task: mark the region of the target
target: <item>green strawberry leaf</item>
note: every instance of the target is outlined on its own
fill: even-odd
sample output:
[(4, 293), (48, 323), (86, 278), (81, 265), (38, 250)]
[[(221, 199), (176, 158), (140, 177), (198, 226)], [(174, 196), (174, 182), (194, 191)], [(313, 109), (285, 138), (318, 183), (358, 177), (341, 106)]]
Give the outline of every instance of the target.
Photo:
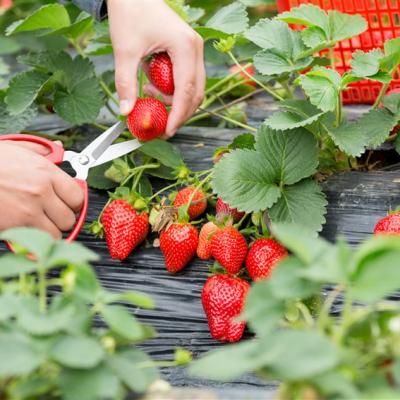
[(374, 49), (368, 52), (365, 52), (358, 50), (354, 52), (350, 64), (352, 68), (352, 72), (354, 76), (359, 77), (369, 77), (374, 75), (378, 73), (380, 69), (380, 62), (384, 55), (380, 49)]
[(325, 222), (325, 218), (327, 202), (326, 198), (318, 184), (313, 179), (306, 179), (292, 186), (285, 186), (281, 191), (281, 196), (274, 206), (268, 212), (272, 222), (278, 222), (293, 223), (304, 227), (314, 232), (319, 232)]
[(57, 4), (49, 4), (43, 6), (29, 15), (24, 19), (15, 22), (6, 28), (6, 35), (9, 35), (21, 32), (45, 29), (50, 29), (54, 30), (63, 28), (70, 25), (70, 19), (67, 11), (64, 6)]
[(390, 40), (386, 41), (384, 45), (384, 49), (385, 57), (381, 61), (381, 70), (391, 73), (395, 70), (400, 63), (400, 38)]
[(282, 13), (277, 16), (276, 18), (289, 24), (296, 24), (303, 25), (307, 27), (319, 27), (322, 31), (327, 32), (329, 31), (329, 22), (327, 14), (319, 7), (312, 5), (308, 5), (304, 4), (299, 7), (293, 7), (290, 11)]
[(258, 132), (256, 144), (256, 149), (261, 156), (265, 161), (271, 170), (274, 170), (273, 182), (277, 182), (280, 186), (285, 185), (291, 185), (298, 182), (304, 178), (311, 176), (317, 171), (318, 163), (318, 149), (317, 142), (312, 134), (303, 128), (299, 128), (295, 130), (280, 132), (275, 131), (263, 125)]
[(316, 49), (316, 51), (321, 50), (329, 46), (329, 42), (327, 37), (325, 31), (320, 28), (316, 26), (312, 26), (306, 29), (301, 32), (301, 36), (304, 44), (308, 47), (312, 49)]
[(374, 109), (365, 114), (355, 122), (348, 122), (335, 129), (328, 129), (328, 132), (337, 146), (349, 155), (355, 156), (359, 156), (365, 151), (367, 147), (374, 147), (383, 143), (389, 136), (392, 129), (397, 125), (398, 117), (386, 109)]
[(0, 135), (14, 133), (18, 133), (27, 127), (35, 116), (36, 116), (37, 112), (36, 108), (31, 107), (20, 113), (15, 115), (12, 115), (8, 112), (6, 103), (0, 99)]
[(255, 151), (244, 149), (238, 149), (226, 155), (218, 162), (214, 168), (213, 181), (212, 183), (214, 191), (230, 205), (248, 213), (264, 210), (272, 206), (278, 200), (280, 193), (278, 186), (274, 181), (275, 171), (273, 167), (266, 162), (260, 154)]
[(354, 37), (364, 32), (368, 27), (367, 21), (360, 15), (356, 14), (352, 15), (333, 10), (328, 12), (330, 33), (329, 36), (330, 40), (337, 42)]
[(288, 59), (277, 51), (273, 49), (269, 50), (264, 50), (257, 53), (254, 57), (254, 66), (261, 74), (269, 76), (270, 75), (280, 75), (284, 73), (290, 73), (303, 70), (311, 65), (314, 59), (311, 57), (304, 58), (297, 61), (293, 61)]
[(218, 30), (208, 27), (207, 27), (200, 26), (195, 28), (196, 31), (203, 39), (205, 41), (212, 39), (225, 39), (229, 36), (228, 34)]
[(153, 158), (157, 160), (165, 166), (172, 168), (176, 168), (181, 166), (185, 164), (181, 154), (178, 148), (169, 142), (160, 139), (156, 139), (145, 143), (139, 148), (139, 151), (148, 156)]
[(7, 108), (11, 115), (16, 115), (26, 110), (33, 102), (51, 77), (45, 73), (37, 71), (25, 71), (14, 76), (9, 83), (9, 86), (5, 100), (7, 104)]
[(291, 58), (293, 54), (293, 31), (284, 22), (273, 19), (263, 19), (245, 32), (245, 37), (258, 46), (265, 50), (272, 49), (277, 50), (284, 55)]
[(105, 177), (105, 173), (112, 164), (112, 160), (111, 162), (106, 163), (90, 169), (87, 181), (89, 187), (96, 189), (104, 190), (108, 190), (117, 187), (118, 183), (112, 180)]
[(89, 370), (75, 369), (63, 369), (60, 374), (59, 381), (63, 399), (68, 400), (90, 400), (103, 398), (116, 399), (121, 391), (121, 385), (117, 377), (108, 366), (102, 364), (97, 367)]
[(321, 67), (317, 67), (306, 74), (299, 77), (298, 81), (309, 98), (311, 103), (323, 111), (326, 112), (335, 110), (338, 103), (341, 85), (341, 77), (337, 72), (327, 68)]
[(242, 32), (246, 30), (248, 25), (248, 17), (245, 5), (239, 2), (235, 2), (218, 10), (216, 14), (211, 17), (206, 23), (206, 27), (211, 28), (223, 32), (227, 34), (237, 34)]
[(283, 110), (273, 114), (273, 115), (265, 120), (264, 124), (269, 127), (275, 130), (289, 130), (308, 126), (318, 121), (325, 113), (305, 100), (286, 100), (279, 103), (279, 107)]
[(249, 133), (245, 133), (247, 134), (242, 134), (235, 137), (231, 144), (227, 147), (230, 149), (247, 149), (254, 150), (255, 146), (255, 141), (256, 139), (254, 135)]
[(20, 42), (13, 38), (12, 38), (1, 36), (0, 39), (0, 55), (2, 55), (13, 54), (17, 52), (21, 49), (22, 45)]
[(80, 124), (94, 121), (98, 115), (104, 102), (102, 91), (97, 78), (93, 77), (79, 82), (79, 83), (73, 84), (73, 87), (69, 89), (58, 89), (54, 96), (54, 110), (65, 120), (74, 124)]
[(71, 25), (60, 28), (47, 33), (46, 32), (45, 36), (53, 35), (52, 36), (58, 35), (65, 36), (71, 39), (76, 39), (85, 34), (89, 33), (93, 29), (94, 19), (87, 13), (83, 11)]

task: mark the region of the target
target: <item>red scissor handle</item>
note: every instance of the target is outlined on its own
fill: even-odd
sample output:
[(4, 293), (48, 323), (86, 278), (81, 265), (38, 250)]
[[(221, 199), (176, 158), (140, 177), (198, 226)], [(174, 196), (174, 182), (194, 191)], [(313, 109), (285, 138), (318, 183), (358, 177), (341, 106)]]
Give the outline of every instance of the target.
[[(3, 141), (7, 140), (14, 141), (22, 141), (34, 143), (41, 145), (47, 148), (50, 152), (44, 158), (57, 165), (63, 163), (64, 151), (63, 147), (50, 140), (33, 135), (19, 134), (10, 134), (8, 135), (1, 135), (0, 140)], [(78, 185), (82, 188), (84, 195), (84, 201), (75, 225), (66, 239), (68, 241), (74, 241), (79, 234), (85, 222), (88, 209), (88, 189), (87, 182), (83, 180), (75, 178)], [(8, 247), (12, 250), (12, 247), (8, 243)]]

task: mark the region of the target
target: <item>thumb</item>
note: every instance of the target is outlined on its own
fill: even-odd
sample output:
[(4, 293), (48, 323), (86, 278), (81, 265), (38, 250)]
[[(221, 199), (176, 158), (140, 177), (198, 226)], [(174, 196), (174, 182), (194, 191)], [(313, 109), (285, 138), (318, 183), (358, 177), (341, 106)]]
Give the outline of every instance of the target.
[(115, 82), (118, 95), (120, 102), (120, 112), (123, 116), (129, 114), (135, 104), (137, 96), (137, 74), (139, 62), (138, 58), (132, 57), (132, 52), (129, 56), (125, 53), (115, 55)]

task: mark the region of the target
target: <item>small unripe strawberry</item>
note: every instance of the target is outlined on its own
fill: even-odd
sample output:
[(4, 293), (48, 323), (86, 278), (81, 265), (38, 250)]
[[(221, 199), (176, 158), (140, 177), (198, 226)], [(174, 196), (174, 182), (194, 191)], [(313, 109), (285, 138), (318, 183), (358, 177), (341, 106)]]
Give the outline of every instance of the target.
[(174, 86), (173, 69), (173, 65), (169, 56), (167, 52), (163, 52), (154, 55), (151, 60), (149, 64), (148, 71), (148, 77), (151, 83), (162, 93), (168, 95), (173, 95), (175, 87)]
[(256, 281), (257, 280), (268, 278), (271, 274), (275, 266), (283, 259), (288, 256), (287, 250), (279, 243), (272, 239), (261, 238), (256, 240), (251, 247), (247, 255), (246, 262), (246, 267), (251, 278)]
[(173, 203), (174, 207), (178, 208), (189, 203), (189, 202), (192, 197), (191, 204), (188, 210), (189, 217), (191, 220), (195, 219), (204, 213), (207, 207), (207, 199), (203, 191), (192, 186), (190, 186), (183, 189), (178, 192)]
[(133, 109), (127, 118), (127, 125), (130, 132), (137, 138), (142, 141), (148, 141), (156, 138), (165, 133), (168, 119), (168, 112), (164, 104), (157, 99), (151, 98), (142, 98), (137, 100)]

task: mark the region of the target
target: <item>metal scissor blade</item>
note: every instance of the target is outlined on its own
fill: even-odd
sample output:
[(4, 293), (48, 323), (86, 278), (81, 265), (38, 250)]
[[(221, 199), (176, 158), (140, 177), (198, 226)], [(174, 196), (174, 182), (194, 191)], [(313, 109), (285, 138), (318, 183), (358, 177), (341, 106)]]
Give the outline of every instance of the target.
[(108, 129), (99, 136), (84, 149), (80, 154), (89, 157), (90, 160), (93, 160), (88, 167), (92, 166), (97, 159), (107, 150), (112, 143), (126, 128), (126, 123), (121, 121), (117, 123)]
[(115, 144), (109, 147), (96, 161), (92, 166), (97, 166), (113, 160), (131, 152), (137, 149), (143, 145), (138, 140), (134, 139), (129, 141), (124, 142)]

